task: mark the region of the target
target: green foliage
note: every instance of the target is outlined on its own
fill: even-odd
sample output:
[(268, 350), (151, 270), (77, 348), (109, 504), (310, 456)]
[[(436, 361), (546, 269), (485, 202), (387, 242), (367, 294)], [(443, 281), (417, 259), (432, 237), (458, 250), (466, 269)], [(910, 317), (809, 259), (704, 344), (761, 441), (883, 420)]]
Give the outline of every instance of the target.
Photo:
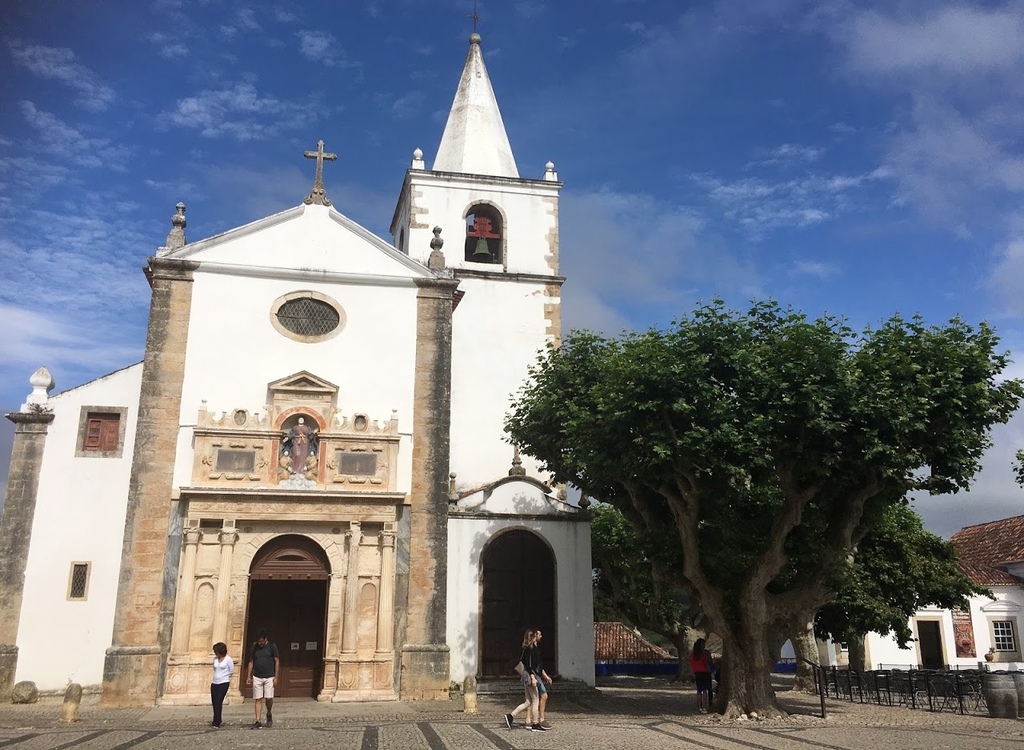
[(658, 535), (638, 532), (621, 512), (611, 505), (601, 504), (595, 507), (591, 528), (592, 556), (595, 572), (595, 618), (601, 620), (622, 620), (670, 638), (679, 635), (685, 627), (697, 625), (703, 617), (699, 604), (662, 572), (679, 570), (679, 537), (669, 528), (669, 534)]
[(1024, 449), (1016, 451), (1013, 467), (1017, 483), (1023, 485), (1024, 485)]
[(954, 319), (942, 327), (896, 317), (858, 335), (839, 319), (826, 316), (815, 320), (771, 302), (756, 303), (745, 313), (729, 310), (719, 301), (696, 309), (666, 330), (648, 330), (613, 339), (577, 332), (540, 357), (505, 423), (512, 440), (546, 465), (556, 478), (614, 505), (652, 534), (674, 533), (680, 544), (675, 577), (695, 594), (726, 644), (726, 658), (748, 657), (764, 664), (771, 649), (767, 641), (831, 600), (830, 588), (854, 548), (912, 488), (941, 493), (967, 489), (990, 442), (990, 426), (1009, 420), (1024, 392), (1020, 381), (999, 379), (1008, 362), (991, 328)]
[(854, 641), (870, 631), (886, 636), (892, 634), (902, 648), (913, 637), (908, 621), (918, 609), (928, 606), (948, 609), (965, 608), (971, 595), (990, 593), (973, 583), (958, 570), (954, 545), (925, 530), (917, 513), (903, 503), (888, 507), (877, 525), (862, 540), (836, 582), (836, 600), (818, 611), (815, 620), (815, 632), (821, 637), (830, 637), (836, 641)]

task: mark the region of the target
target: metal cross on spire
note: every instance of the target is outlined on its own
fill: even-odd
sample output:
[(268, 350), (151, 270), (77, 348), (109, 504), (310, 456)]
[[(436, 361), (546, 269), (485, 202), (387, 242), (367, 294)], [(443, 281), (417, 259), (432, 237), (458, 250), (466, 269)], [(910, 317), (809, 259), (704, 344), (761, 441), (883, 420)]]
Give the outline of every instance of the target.
[(467, 16), (473, 20), (473, 32), (474, 34), (478, 33), (478, 23), (481, 18), (478, 13), (477, 4), (477, 0), (474, 0), (473, 13), (469, 16)]
[(333, 153), (326, 153), (324, 150), (324, 141), (319, 139), (317, 151), (304, 151), (305, 158), (316, 159), (317, 164), (314, 184), (310, 194), (304, 201), (305, 204), (313, 204), (331, 206), (331, 201), (327, 198), (323, 182), (323, 161), (337, 161), (337, 154)]

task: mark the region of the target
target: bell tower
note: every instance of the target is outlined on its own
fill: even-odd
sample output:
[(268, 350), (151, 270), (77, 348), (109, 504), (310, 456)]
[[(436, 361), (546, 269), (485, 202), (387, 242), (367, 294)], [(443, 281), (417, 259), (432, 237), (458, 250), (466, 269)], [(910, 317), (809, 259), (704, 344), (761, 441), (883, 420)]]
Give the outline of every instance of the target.
[[(469, 36), (469, 50), (432, 168), (427, 169), (422, 150), (414, 150), (390, 228), (397, 248), (425, 265), (431, 250), (431, 230), (436, 226), (443, 230), (445, 263), (464, 294), (453, 317), (451, 421), (451, 471), (457, 474), (457, 488), (470, 489), (506, 476), (513, 449), (504, 441), (503, 421), (515, 392), (519, 390), (538, 351), (561, 340), (560, 294), (558, 204), (561, 185), (551, 161), (537, 180), (520, 176), (483, 58), (479, 33)], [(528, 473), (535, 474), (535, 467), (527, 462)]]

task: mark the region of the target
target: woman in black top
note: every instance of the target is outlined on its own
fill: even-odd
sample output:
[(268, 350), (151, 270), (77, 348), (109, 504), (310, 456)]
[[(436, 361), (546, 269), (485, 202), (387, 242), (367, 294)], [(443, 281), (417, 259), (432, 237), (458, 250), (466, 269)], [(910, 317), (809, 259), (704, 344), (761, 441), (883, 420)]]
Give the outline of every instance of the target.
[(522, 655), (520, 660), (524, 667), (521, 677), (524, 688), (525, 700), (511, 712), (504, 716), (508, 728), (512, 728), (515, 716), (525, 708), (526, 712), (526, 728), (535, 731), (546, 731), (539, 723), (539, 698), (537, 686), (538, 682), (541, 678), (539, 672), (541, 665), (539, 651), (536, 647), (536, 631), (531, 629), (524, 633)]

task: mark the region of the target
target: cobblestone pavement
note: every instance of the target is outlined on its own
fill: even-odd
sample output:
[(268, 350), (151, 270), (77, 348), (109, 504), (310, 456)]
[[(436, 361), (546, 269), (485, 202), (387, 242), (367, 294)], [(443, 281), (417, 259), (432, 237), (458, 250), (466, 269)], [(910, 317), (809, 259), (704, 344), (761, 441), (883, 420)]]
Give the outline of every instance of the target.
[(644, 749), (801, 750), (824, 748), (837, 750), (928, 749), (998, 750), (1002, 748), (1024, 749), (1024, 721), (1007, 720), (827, 701), (828, 719), (820, 719), (817, 697), (787, 692), (779, 696), (790, 717), (771, 721), (737, 721), (696, 714), (692, 689), (668, 686), (662, 681), (628, 680), (601, 687), (601, 692), (558, 694), (557, 683), (548, 707), (552, 731), (541, 733), (506, 728), (501, 715), (513, 701), (482, 695), (478, 714), (463, 714), (460, 703), (431, 703), (321, 704), (311, 701), (277, 701), (274, 729), (250, 730), (251, 704), (225, 707), (225, 726), (218, 730), (209, 727), (209, 709), (201, 707), (162, 707), (142, 709), (105, 709), (83, 703), (79, 721), (72, 725), (58, 724), (59, 702), (44, 702), (31, 706), (0, 706), (0, 750), (119, 750), (280, 748), (302, 750), (574, 750)]

